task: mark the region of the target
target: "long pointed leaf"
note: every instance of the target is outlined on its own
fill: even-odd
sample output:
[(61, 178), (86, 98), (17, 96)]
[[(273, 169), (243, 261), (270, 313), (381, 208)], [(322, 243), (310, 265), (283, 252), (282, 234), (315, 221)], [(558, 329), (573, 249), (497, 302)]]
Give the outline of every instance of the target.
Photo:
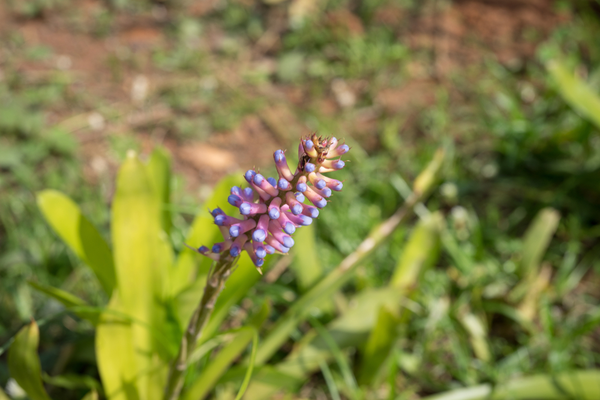
[(82, 213), (78, 206), (67, 196), (55, 190), (45, 190), (37, 193), (37, 202), (39, 208), (49, 224), (74, 253), (93, 270), (106, 293), (110, 296), (116, 284), (115, 271), (112, 254), (110, 248), (96, 229)]
[(63, 290), (31, 281), (28, 281), (30, 286), (63, 304), (67, 308), (72, 310), (80, 317), (88, 320), (94, 325), (96, 325), (98, 321), (98, 313), (76, 310), (77, 307), (88, 306), (88, 303), (76, 296)]
[(23, 389), (32, 400), (51, 400), (43, 386), (41, 376), (41, 365), (37, 354), (37, 350), (39, 343), (39, 329), (34, 320), (31, 323), (22, 328), (16, 336), (8, 352), (8, 365), (11, 376)]
[(170, 233), (172, 221), (171, 220), (171, 212), (168, 206), (170, 202), (170, 181), (171, 175), (170, 171), (171, 159), (170, 155), (164, 148), (157, 148), (152, 151), (147, 167), (150, 179), (156, 195), (159, 200), (161, 217), (161, 225), (166, 234), (169, 235)]

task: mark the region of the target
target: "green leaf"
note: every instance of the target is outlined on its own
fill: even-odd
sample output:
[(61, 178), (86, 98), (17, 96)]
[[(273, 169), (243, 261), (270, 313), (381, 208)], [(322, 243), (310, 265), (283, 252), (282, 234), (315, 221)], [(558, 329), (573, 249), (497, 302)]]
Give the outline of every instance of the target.
[(92, 390), (81, 399), (84, 400), (98, 400), (98, 393), (94, 390)]
[(166, 234), (170, 235), (172, 221), (171, 218), (171, 212), (169, 208), (170, 200), (171, 157), (167, 150), (163, 148), (157, 148), (152, 151), (147, 167), (148, 172), (155, 194), (159, 200), (161, 212), (161, 225)]
[[(210, 247), (213, 243), (222, 241), (222, 236), (212, 217), (206, 209), (212, 209), (219, 207), (225, 212), (230, 215), (234, 215), (237, 209), (230, 205), (227, 200), (231, 187), (236, 185), (240, 185), (242, 181), (242, 174), (236, 174), (223, 178), (217, 185), (211, 197), (194, 220), (191, 228), (186, 238), (186, 243), (194, 247), (199, 247), (205, 245)], [(201, 257), (195, 252), (187, 248), (183, 248), (177, 259), (175, 267), (170, 272), (170, 283), (169, 292), (170, 296), (175, 297), (185, 289), (195, 284), (198, 278), (197, 269), (197, 265), (200, 265), (200, 278), (204, 279), (212, 260), (205, 257)], [(187, 327), (187, 318), (182, 323)], [(201, 293), (199, 293), (197, 303), (201, 297)]]
[(312, 286), (323, 274), (323, 269), (316, 251), (315, 235), (314, 230), (314, 224), (298, 230), (294, 236), (295, 244), (292, 251), (293, 255), (293, 260), (290, 266), (296, 276), (299, 287), (301, 291), (305, 291)]
[(0, 386), (0, 400), (10, 400), (3, 390), (2, 389)]
[(387, 362), (397, 338), (397, 328), (399, 324), (399, 317), (385, 307), (381, 307), (378, 314), (377, 321), (369, 336), (365, 350), (362, 359), (358, 376), (360, 385), (369, 385), (373, 383), (381, 372)]
[(560, 93), (565, 101), (576, 111), (583, 117), (589, 120), (600, 130), (600, 98), (587, 83), (578, 77), (572, 72), (568, 70), (566, 66), (556, 59), (547, 63), (546, 67), (552, 78), (556, 84)]
[(247, 371), (241, 386), (236, 396), (235, 400), (241, 400), (246, 392), (251, 378), (255, 363), (257, 349), (258, 347), (258, 331), (254, 331), (252, 347), (250, 358), (250, 361), (248, 366)]
[[(165, 336), (166, 320), (165, 298), (167, 286), (167, 272), (171, 268), (172, 254), (170, 246), (161, 225), (160, 202), (156, 195), (145, 165), (144, 166), (131, 151), (121, 167), (117, 179), (116, 191), (113, 202), (111, 226), (117, 280), (118, 298), (112, 298), (107, 311), (116, 311), (135, 318), (139, 323), (121, 326), (106, 313), (102, 318), (106, 326), (98, 327), (97, 342), (97, 353), (102, 380), (109, 398), (139, 398), (151, 400), (160, 398), (166, 378), (166, 360), (161, 362), (161, 357), (166, 358), (170, 355), (158, 338)], [(117, 354), (111, 344), (113, 334), (118, 336), (120, 350)]]
[(557, 228), (560, 218), (560, 214), (555, 209), (549, 208), (545, 208), (540, 210), (528, 228), (524, 236), (523, 245), (522, 256), (518, 271), (522, 277), (522, 281), (518, 286), (514, 288), (510, 295), (511, 301), (518, 301), (524, 296), (530, 286), (536, 279), (540, 271), (540, 263)]
[(390, 285), (399, 289), (403, 292), (412, 291), (418, 284), (418, 280), (424, 270), (432, 266), (437, 260), (439, 256), (439, 236), (440, 227), (443, 222), (441, 214), (435, 213), (418, 223), (414, 229), (407, 243), (404, 247), (402, 253), (391, 280)]
[(106, 293), (110, 296), (116, 284), (115, 271), (112, 254), (110, 248), (96, 229), (81, 212), (79, 208), (69, 197), (55, 190), (45, 190), (37, 193), (37, 202), (40, 210), (49, 224), (74, 253), (93, 270)]
[(51, 385), (61, 387), (68, 389), (86, 388), (94, 390), (101, 390), (101, 385), (97, 380), (90, 376), (82, 376), (73, 374), (69, 374), (56, 376), (50, 376), (45, 373), (42, 377), (43, 381)]
[(564, 372), (555, 376), (541, 375), (514, 379), (504, 384), (500, 384), (493, 388), (489, 384), (454, 390), (437, 395), (427, 397), (422, 400), (528, 400), (532, 399), (559, 400), (573, 399), (582, 400), (594, 400), (600, 398), (600, 370), (595, 370)]
[(253, 327), (243, 327), (234, 336), (234, 337), (206, 366), (200, 376), (189, 389), (185, 393), (182, 400), (197, 400), (205, 398), (215, 385), (222, 375), (247, 347), (250, 342), (257, 337), (257, 330)]
[(8, 352), (8, 365), (11, 376), (27, 394), (31, 400), (51, 400), (43, 386), (41, 376), (41, 365), (37, 354), (37, 350), (39, 343), (39, 329), (34, 320), (31, 323), (22, 328), (16, 336)]
[(98, 312), (89, 312), (78, 310), (75, 308), (88, 306), (88, 303), (76, 296), (72, 294), (57, 288), (48, 285), (44, 285), (33, 281), (28, 281), (30, 286), (63, 304), (67, 308), (73, 310), (79, 317), (86, 319), (96, 326), (98, 319)]

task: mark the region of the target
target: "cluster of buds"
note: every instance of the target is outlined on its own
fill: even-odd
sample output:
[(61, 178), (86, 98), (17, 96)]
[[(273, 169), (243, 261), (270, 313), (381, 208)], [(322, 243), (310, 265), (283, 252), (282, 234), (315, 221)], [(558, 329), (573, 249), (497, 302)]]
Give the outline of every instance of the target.
[[(196, 251), (219, 262), (238, 257), (243, 250), (247, 251), (259, 271), (267, 254), (278, 252), (285, 254), (295, 244), (291, 236), (298, 227), (310, 225), (319, 214), (319, 210), (325, 207), (333, 191), (340, 191), (343, 186), (341, 181), (329, 178), (322, 174), (342, 169), (346, 163), (339, 158), (350, 150), (346, 144), (339, 143), (335, 137), (327, 138), (318, 137), (314, 135), (301, 139), (298, 150), (299, 164), (294, 174), (289, 170), (284, 151), (278, 149), (273, 155), (279, 178), (266, 178), (255, 170), (248, 170), (244, 176), (250, 187), (242, 189), (236, 186), (232, 187), (227, 201), (239, 209), (242, 219), (227, 216), (219, 207), (211, 211), (215, 224), (220, 228), (224, 241), (214, 244), (212, 249), (202, 246)], [(313, 205), (305, 204), (306, 199)]]

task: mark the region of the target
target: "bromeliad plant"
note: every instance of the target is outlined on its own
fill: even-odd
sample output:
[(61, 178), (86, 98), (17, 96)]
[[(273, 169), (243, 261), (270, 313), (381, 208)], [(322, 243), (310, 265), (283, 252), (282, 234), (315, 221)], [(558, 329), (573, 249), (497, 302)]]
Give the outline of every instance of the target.
[[(172, 229), (169, 201), (170, 158), (166, 152), (156, 149), (145, 164), (131, 151), (119, 170), (111, 214), (112, 249), (72, 199), (55, 190), (46, 190), (37, 194), (38, 206), (49, 224), (77, 256), (93, 270), (109, 302), (99, 308), (62, 289), (30, 282), (35, 289), (59, 301), (69, 310), (95, 327), (95, 358), (103, 385), (91, 379), (89, 399), (95, 398), (97, 389), (109, 400), (147, 400), (204, 398), (233, 359), (217, 368), (208, 368), (181, 393), (187, 369), (206, 352), (197, 346), (214, 338), (230, 307), (239, 302), (260, 276), (256, 271), (266, 265), (265, 256), (270, 253), (286, 253), (294, 244), (291, 234), (299, 227), (310, 224), (327, 202), (333, 191), (342, 190), (342, 182), (323, 176), (328, 172), (342, 169), (345, 163), (339, 158), (350, 149), (333, 138), (321, 138), (314, 135), (302, 139), (299, 148), (299, 162), (295, 172), (288, 167), (284, 152), (278, 149), (274, 155), (279, 177), (266, 179), (256, 171), (248, 171), (244, 176), (249, 184), (249, 188), (239, 189), (240, 179), (230, 176), (217, 185), (214, 196), (206, 204), (212, 211), (210, 220), (201, 214), (195, 220), (186, 241), (191, 244), (218, 241), (210, 251), (205, 246), (193, 250), (204, 255), (209, 263), (199, 260), (192, 251), (184, 248), (176, 258), (168, 238)], [(11, 375), (33, 400), (49, 400), (42, 382), (37, 349), (40, 331), (33, 321), (18, 333), (10, 349), (8, 358)], [(234, 337), (229, 344), (242, 351), (252, 339), (256, 345), (259, 323), (228, 333)], [(216, 240), (215, 223), (225, 240)], [(233, 217), (234, 206), (240, 210), (240, 218)], [(227, 196), (230, 204), (219, 203)], [(218, 354), (226, 357), (228, 353), (222, 349)]]
[[(266, 178), (255, 170), (249, 170), (243, 175), (250, 186), (244, 189), (233, 185), (227, 201), (238, 209), (243, 218), (239, 219), (228, 215), (218, 207), (211, 211), (215, 223), (220, 228), (224, 241), (214, 244), (211, 249), (203, 245), (197, 249), (199, 253), (216, 261), (209, 273), (203, 296), (191, 319), (182, 339), (177, 356), (171, 365), (165, 393), (165, 400), (174, 400), (178, 398), (183, 385), (186, 368), (211, 314), (213, 308), (218, 296), (242, 252), (246, 251), (260, 272), (267, 254), (279, 253), (286, 254), (295, 243), (291, 236), (297, 228), (312, 224), (312, 219), (318, 217), (319, 211), (327, 205), (327, 200), (332, 194), (332, 190), (339, 191), (343, 188), (342, 182), (327, 177), (321, 174), (342, 169), (345, 164), (339, 157), (348, 152), (350, 148), (345, 144), (340, 144), (335, 137), (327, 138), (318, 137), (314, 134), (301, 140), (298, 149), (299, 162), (296, 171), (292, 173), (287, 163), (284, 151), (278, 149), (274, 154), (274, 160), (279, 176), (278, 180), (272, 177)], [(303, 203), (307, 198), (314, 206)]]

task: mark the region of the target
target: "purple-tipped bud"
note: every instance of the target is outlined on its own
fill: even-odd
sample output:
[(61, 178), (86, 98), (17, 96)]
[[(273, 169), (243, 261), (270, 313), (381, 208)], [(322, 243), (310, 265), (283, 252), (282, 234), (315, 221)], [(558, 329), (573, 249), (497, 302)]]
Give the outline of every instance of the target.
[(316, 157), (318, 154), (315, 148), (313, 141), (309, 139), (307, 139), (302, 142), (304, 148), (304, 152), (311, 157)]
[(326, 207), (327, 203), (327, 202), (323, 197), (316, 193), (313, 189), (309, 188), (305, 193), (305, 196), (316, 206), (320, 208)]
[(248, 182), (252, 181), (252, 180), (256, 174), (257, 173), (253, 170), (248, 170), (245, 174), (245, 178)]
[(289, 205), (290, 209), (294, 215), (299, 215), (302, 211), (302, 203), (298, 202), (293, 193), (289, 192), (286, 195), (286, 203)]
[(265, 245), (265, 249), (268, 255), (269, 254), (273, 254), (275, 253), (275, 249), (271, 246), (269, 245)]
[(241, 221), (237, 219), (224, 214), (220, 214), (216, 216), (215, 215), (214, 220), (215, 224), (219, 226), (228, 226), (234, 223), (239, 222)]
[(322, 169), (333, 170), (338, 170), (342, 169), (345, 165), (345, 163), (340, 159), (336, 160), (325, 160), (322, 164)]
[(265, 239), (267, 234), (266, 233), (263, 229), (256, 229), (252, 234), (252, 240), (259, 242), (263, 242)]
[(207, 247), (203, 245), (198, 248), (198, 252), (203, 253), (201, 254), (208, 253), (209, 251), (208, 247)]
[(313, 218), (317, 218), (319, 214), (319, 212), (318, 208), (312, 206), (304, 205), (304, 208), (302, 214), (309, 217)]
[(213, 253), (220, 253), (223, 249), (222, 250), (222, 245), (219, 243), (213, 245), (212, 250)]
[(289, 190), (291, 189), (291, 185), (286, 179), (282, 178), (280, 178), (277, 186), (281, 191)]
[(314, 172), (316, 167), (315, 166), (314, 164), (310, 163), (306, 163), (305, 166), (305, 171), (311, 173), (309, 172)]
[(257, 185), (260, 186), (262, 183), (264, 179), (264, 177), (260, 174), (255, 174), (253, 178), (253, 182)]
[(293, 239), (288, 235), (283, 232), (280, 224), (276, 221), (271, 221), (269, 225), (269, 231), (274, 238), (281, 243), (284, 247), (291, 248), (294, 244)]
[(277, 182), (275, 178), (271, 177), (267, 178), (267, 180), (271, 185), (272, 186), (275, 188), (277, 187)]
[(282, 243), (277, 240), (272, 236), (267, 236), (266, 241), (268, 245), (272, 247), (276, 250), (282, 253), (287, 253), (289, 252), (289, 248), (285, 247)]
[(290, 222), (286, 222), (283, 226), (283, 230), (289, 235), (292, 235), (295, 231), (296, 230), (294, 224)]
[(338, 169), (342, 169), (345, 165), (345, 164), (342, 160), (338, 160), (333, 164), (333, 168)]
[(303, 192), (305, 191), (307, 187), (306, 182), (307, 184), (307, 178), (306, 176), (303, 176), (299, 177), (296, 187), (297, 190), (301, 192)]
[(328, 152), (332, 152), (337, 146), (338, 142), (337, 138), (333, 137), (331, 137), (329, 141), (329, 145)]
[(259, 204), (253, 203), (244, 202), (239, 206), (241, 215), (249, 215), (262, 214), (266, 212), (267, 208), (266, 204), (262, 203), (257, 203)]
[(278, 149), (274, 154), (274, 158), (275, 162), (280, 177), (284, 178), (289, 181), (293, 180), (294, 175), (291, 172), (288, 165), (283, 151)]
[(275, 220), (279, 218), (280, 214), (280, 213), (279, 209), (275, 208), (273, 208), (269, 210), (268, 214), (271, 219)]
[(328, 154), (327, 158), (337, 157), (347, 153), (349, 150), (349, 146), (345, 144), (344, 144), (340, 146), (339, 146), (334, 149), (329, 151)]
[(343, 187), (343, 186), (342, 182), (335, 180), (334, 181), (333, 179), (328, 182), (327, 183), (327, 187), (328, 187), (333, 190), (337, 191), (341, 191)]
[(326, 187), (326, 182), (322, 179), (321, 179), (316, 182), (315, 187), (318, 189), (324, 189), (322, 188)]
[(264, 246), (260, 246), (256, 248), (255, 252), (258, 258), (262, 258), (266, 257), (267, 253), (267, 252)]
[(247, 240), (247, 236), (246, 235), (242, 235), (235, 239), (235, 240), (232, 245), (230, 250), (230, 254), (232, 257), (236, 257), (240, 255), (241, 251)]
[(295, 194), (296, 200), (302, 203), (305, 201), (305, 197), (302, 193), (298, 192), (296, 193)]
[(283, 243), (285, 247), (290, 248), (294, 246), (294, 240), (289, 236), (285, 236), (283, 239)]
[(285, 217), (290, 221), (296, 225), (299, 226), (307, 226), (311, 224), (313, 219), (309, 217), (304, 215), (294, 215), (290, 213), (285, 213)]
[(326, 187), (321, 190), (320, 190), (316, 188), (311, 189), (316, 193), (322, 197), (329, 198), (332, 194), (332, 192), (330, 188)]
[(231, 194), (239, 196), (242, 196), (242, 190), (237, 186), (233, 186), (230, 191)]
[(221, 209), (217, 207), (210, 212), (213, 217), (216, 217), (218, 215), (222, 215), (225, 213)]
[(243, 201), (241, 197), (235, 194), (232, 194), (228, 196), (228, 202), (232, 205), (238, 207), (242, 204)]
[(254, 191), (251, 189), (253, 188), (246, 188), (242, 190), (241, 196), (245, 201), (249, 202), (253, 202), (254, 198)]
[(244, 220), (238, 223), (232, 224), (229, 230), (229, 234), (233, 237), (237, 237), (241, 234), (246, 232), (256, 227), (256, 222), (251, 219), (247, 219), (249, 220)]
[(262, 258), (256, 258), (258, 259), (254, 262), (255, 264), (255, 266), (259, 267), (259, 268), (263, 266), (264, 264), (264, 259)]

